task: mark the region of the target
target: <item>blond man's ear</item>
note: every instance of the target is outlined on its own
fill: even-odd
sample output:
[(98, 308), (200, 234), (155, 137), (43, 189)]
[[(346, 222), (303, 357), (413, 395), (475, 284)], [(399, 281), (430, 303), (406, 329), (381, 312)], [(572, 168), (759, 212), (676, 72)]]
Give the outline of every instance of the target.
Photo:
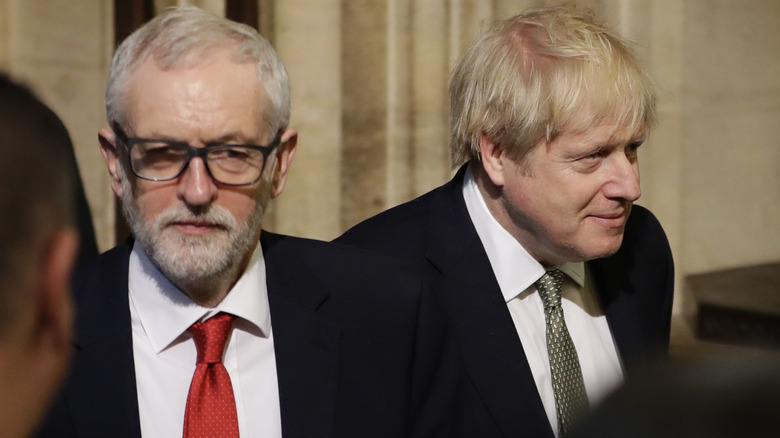
[(505, 181), (504, 173), (506, 169), (505, 161), (508, 157), (500, 144), (484, 133), (482, 133), (479, 140), (480, 163), (491, 181), (496, 186), (503, 186)]

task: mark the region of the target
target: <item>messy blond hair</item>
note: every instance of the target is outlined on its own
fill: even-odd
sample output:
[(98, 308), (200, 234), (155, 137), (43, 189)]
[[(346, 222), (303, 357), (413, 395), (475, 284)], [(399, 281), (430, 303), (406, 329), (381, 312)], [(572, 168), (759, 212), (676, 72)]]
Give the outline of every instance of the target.
[(496, 24), (478, 38), (458, 60), (450, 78), (451, 120), (450, 148), (453, 167), (479, 158), (479, 139), (483, 133), (501, 145), (514, 160), (520, 162), (534, 146), (543, 140), (551, 141), (564, 131), (581, 130), (606, 122), (636, 130), (649, 130), (656, 122), (654, 87), (626, 40), (595, 20), (591, 12), (584, 12), (570, 6), (533, 9)]

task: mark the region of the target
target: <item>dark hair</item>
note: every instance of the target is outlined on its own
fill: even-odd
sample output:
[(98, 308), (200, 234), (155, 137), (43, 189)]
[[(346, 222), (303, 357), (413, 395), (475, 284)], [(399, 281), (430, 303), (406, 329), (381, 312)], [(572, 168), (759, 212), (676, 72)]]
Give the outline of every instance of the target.
[[(0, 72), (0, 321), (7, 321), (14, 310), (19, 297), (25, 292), (23, 281), (40, 253), (45, 250), (47, 239), (56, 229), (72, 223), (73, 185), (70, 174), (72, 145), (67, 131), (60, 119), (27, 88), (15, 83), (4, 74)], [(0, 323), (0, 333), (4, 332), (4, 326)]]

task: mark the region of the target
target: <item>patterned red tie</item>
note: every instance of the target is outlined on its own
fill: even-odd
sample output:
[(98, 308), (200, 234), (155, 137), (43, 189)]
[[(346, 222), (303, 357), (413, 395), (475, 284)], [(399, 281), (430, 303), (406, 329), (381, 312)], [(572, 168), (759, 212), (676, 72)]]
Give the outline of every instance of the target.
[(230, 377), (222, 361), (226, 341), (231, 329), (234, 316), (222, 312), (204, 322), (196, 322), (189, 329), (195, 340), (197, 351), (197, 364), (188, 395), (184, 425), (183, 438), (238, 438), (239, 434), (235, 401)]

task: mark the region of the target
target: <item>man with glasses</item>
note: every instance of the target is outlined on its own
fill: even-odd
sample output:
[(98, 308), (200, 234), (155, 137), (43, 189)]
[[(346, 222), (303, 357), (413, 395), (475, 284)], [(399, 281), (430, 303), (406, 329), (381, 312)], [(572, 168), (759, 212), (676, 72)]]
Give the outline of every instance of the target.
[(106, 105), (109, 127), (99, 131), (100, 148), (106, 162), (113, 190), (120, 199), (135, 240), (112, 249), (78, 272), (75, 281), (78, 309), (75, 363), (65, 389), (40, 436), (183, 437), (345, 437), (429, 435), (422, 425), (433, 425), (430, 388), (444, 342), (430, 297), (420, 291), (420, 281), (400, 265), (353, 248), (260, 232), (263, 214), (269, 200), (281, 194), (297, 144), (297, 132), (289, 126), (289, 85), (286, 70), (269, 43), (252, 29), (188, 6), (162, 13), (128, 38), (116, 51), (107, 82)]

